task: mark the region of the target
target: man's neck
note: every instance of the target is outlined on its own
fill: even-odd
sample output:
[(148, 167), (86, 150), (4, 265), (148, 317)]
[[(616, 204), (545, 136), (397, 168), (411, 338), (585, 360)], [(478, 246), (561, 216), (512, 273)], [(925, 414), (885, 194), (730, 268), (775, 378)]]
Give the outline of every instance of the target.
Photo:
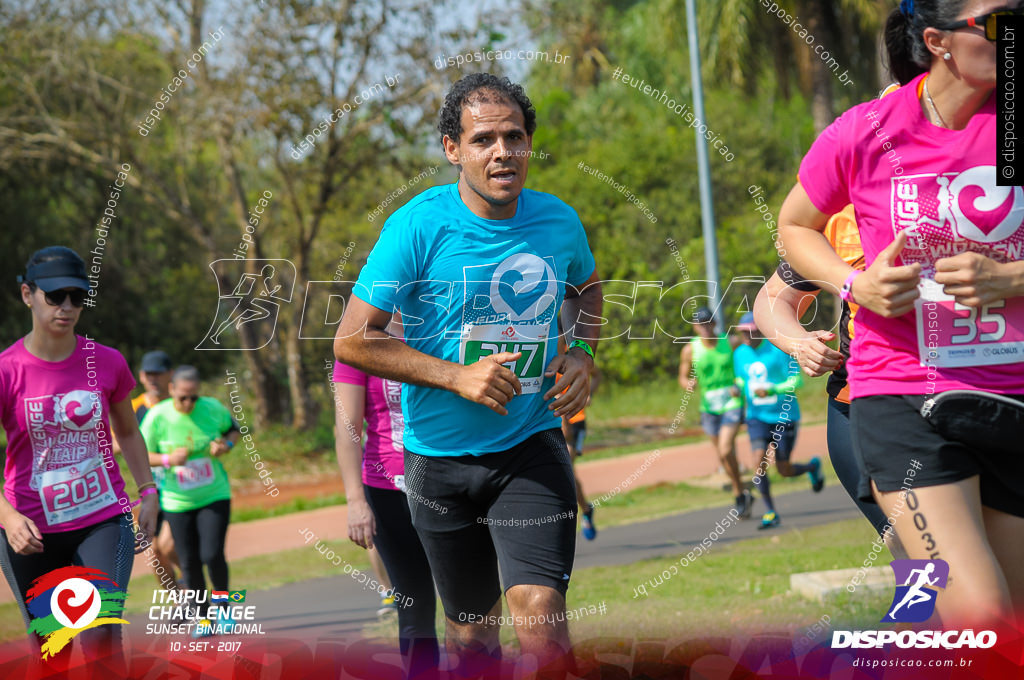
[(467, 183), (464, 178), (460, 177), (457, 187), (461, 199), (468, 209), (476, 215), (484, 219), (495, 220), (505, 220), (515, 217), (518, 203), (518, 197), (510, 203), (505, 205), (495, 205), (489, 202)]

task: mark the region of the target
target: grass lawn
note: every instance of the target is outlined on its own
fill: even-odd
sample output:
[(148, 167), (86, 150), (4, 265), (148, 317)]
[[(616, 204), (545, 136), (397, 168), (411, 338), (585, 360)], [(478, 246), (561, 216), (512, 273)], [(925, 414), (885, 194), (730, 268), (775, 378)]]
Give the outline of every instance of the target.
[[(569, 610), (605, 603), (608, 614), (589, 615), (572, 624), (573, 637), (578, 640), (603, 636), (642, 637), (692, 637), (761, 632), (800, 632), (827, 614), (833, 627), (871, 627), (889, 602), (888, 594), (871, 595), (862, 590), (852, 595), (845, 593), (822, 604), (789, 593), (789, 573), (852, 567), (862, 563), (873, 537), (870, 527), (859, 518), (803, 530), (794, 530), (728, 545), (718, 545), (658, 586), (646, 585), (647, 598), (635, 589), (678, 562), (678, 556), (647, 560), (625, 566), (576, 569), (567, 602)], [(338, 569), (324, 558), (311, 546), (232, 562), (233, 582), (259, 585), (260, 589), (338, 573)], [(129, 613), (143, 613), (151, 602), (155, 580), (148, 574), (132, 579), (126, 608)], [(0, 642), (24, 635), (16, 604), (0, 604)], [(364, 551), (347, 541), (327, 542), (340, 557), (360, 569), (369, 569)], [(393, 621), (368, 624), (363, 631), (368, 635), (389, 638), (396, 634)], [(514, 643), (513, 629), (502, 628), (503, 643)], [(443, 619), (438, 615), (438, 630), (443, 632)], [(877, 564), (885, 564), (888, 558), (880, 557)]]
[[(599, 531), (603, 527), (614, 526), (650, 520), (681, 512), (719, 505), (731, 501), (731, 491), (724, 493), (721, 489), (683, 482), (674, 484), (663, 483), (637, 488), (602, 501), (595, 511), (595, 521)], [(808, 477), (804, 475), (788, 478), (781, 477), (773, 466), (769, 474), (772, 498), (810, 488)], [(822, 469), (826, 477), (826, 484), (839, 484), (827, 456), (822, 458)], [(758, 500), (754, 506), (754, 516), (758, 518), (765, 508), (756, 490), (752, 492)], [(784, 520), (784, 505), (778, 509)], [(748, 481), (752, 474), (748, 473), (743, 478)]]
[[(615, 456), (627, 452), (627, 444), (637, 443), (650, 445), (652, 440), (668, 439), (673, 436), (690, 441), (705, 439), (700, 431), (699, 396), (695, 391), (684, 404), (685, 391), (679, 386), (674, 377), (666, 377), (643, 385), (601, 385), (587, 410), (587, 445), (591, 447), (614, 446)], [(803, 376), (803, 385), (796, 391), (804, 423), (824, 422), (826, 411), (825, 377), (811, 378)], [(669, 433), (669, 428), (678, 417), (674, 433)], [(595, 450), (585, 455), (598, 457), (599, 452)]]
[[(833, 628), (853, 629), (874, 627), (890, 602), (890, 594), (870, 594), (863, 589), (831, 598), (823, 604), (789, 592), (790, 573), (854, 567), (862, 563), (874, 536), (869, 524), (858, 518), (803, 530), (793, 530), (763, 538), (751, 539), (728, 545), (717, 545), (656, 587), (646, 584), (647, 598), (634, 589), (678, 562), (679, 556), (640, 561), (626, 566), (586, 568), (574, 571), (566, 609), (605, 605), (607, 613), (584, 616), (570, 626), (574, 641), (605, 637), (686, 639), (767, 632), (801, 635), (826, 614)], [(374, 622), (363, 628), (366, 635), (395, 639), (396, 629), (394, 622)], [(503, 644), (516, 647), (513, 628), (503, 625), (501, 637)], [(438, 631), (444, 631), (442, 614), (437, 617)], [(883, 556), (876, 563), (884, 565), (889, 557)]]
[[(237, 560), (230, 562), (232, 584), (244, 584), (259, 584), (259, 589), (263, 590), (292, 582), (342, 573), (339, 567), (325, 559), (314, 547), (315, 541), (307, 546), (278, 553)], [(131, 579), (126, 606), (127, 613), (142, 614), (152, 605), (153, 592), (156, 588), (156, 579), (148, 573)], [(0, 642), (20, 637), (25, 633), (16, 603), (0, 603)], [(361, 570), (370, 569), (365, 550), (347, 540), (341, 541), (326, 541), (325, 544), (344, 560)]]

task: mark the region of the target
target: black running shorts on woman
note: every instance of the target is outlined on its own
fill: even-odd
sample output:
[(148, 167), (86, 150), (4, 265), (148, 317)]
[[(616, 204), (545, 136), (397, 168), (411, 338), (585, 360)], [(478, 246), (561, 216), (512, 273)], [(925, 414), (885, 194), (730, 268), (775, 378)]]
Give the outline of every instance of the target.
[(576, 531), (575, 483), (568, 451), (561, 430), (556, 428), (534, 434), (511, 449), (477, 456), (424, 456), (405, 450), (405, 480), (413, 524), (426, 551), (447, 618), (464, 623), (472, 616), (486, 615), (499, 599), (498, 573), (505, 591), (516, 585), (545, 585), (565, 595), (573, 565)]
[[(926, 395), (875, 395), (854, 399), (851, 406), (851, 429), (854, 451), (864, 466), (865, 475), (862, 479), (860, 491), (861, 500), (873, 502), (869, 483), (873, 480), (881, 492), (899, 491), (904, 485), (915, 488), (954, 483), (978, 475), (982, 505), (1019, 517), (1024, 517), (1024, 493), (1019, 480), (1024, 478), (1024, 460), (1021, 456), (993, 457), (957, 441), (946, 439), (919, 413)], [(907, 474), (914, 459), (921, 466), (912, 477)], [(1023, 401), (1024, 395), (1009, 395)]]

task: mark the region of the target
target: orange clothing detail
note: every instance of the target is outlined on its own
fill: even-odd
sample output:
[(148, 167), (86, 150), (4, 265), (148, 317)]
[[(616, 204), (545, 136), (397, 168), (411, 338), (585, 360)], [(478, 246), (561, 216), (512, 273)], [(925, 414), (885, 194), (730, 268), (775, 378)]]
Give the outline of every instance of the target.
[[(866, 267), (865, 259), (858, 227), (855, 220), (854, 207), (851, 203), (829, 219), (824, 232), (833, 248), (842, 259), (853, 268), (863, 271)], [(847, 302), (846, 307), (850, 313), (844, 313), (840, 323), (845, 322), (846, 338), (840, 341), (841, 346), (849, 347), (850, 342), (854, 336), (854, 318), (859, 306), (851, 302)], [(850, 403), (848, 383), (836, 397), (839, 402)]]
[(133, 412), (137, 412), (141, 406), (146, 406), (147, 408), (151, 408), (156, 405), (157, 401), (150, 403), (147, 393), (142, 393), (131, 401), (131, 404)]
[[(569, 419), (569, 424), (574, 424), (585, 420), (585, 409), (581, 409), (579, 413)], [(562, 374), (556, 372), (556, 381), (562, 377)]]

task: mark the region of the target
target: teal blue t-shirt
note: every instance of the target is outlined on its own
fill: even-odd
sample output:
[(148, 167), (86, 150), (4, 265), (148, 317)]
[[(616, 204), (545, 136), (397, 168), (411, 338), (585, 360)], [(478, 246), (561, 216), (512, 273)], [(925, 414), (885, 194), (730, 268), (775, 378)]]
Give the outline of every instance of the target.
[[(788, 412), (789, 422), (797, 422), (801, 418), (797, 399), (793, 391), (800, 383), (800, 370), (796, 361), (766, 340), (762, 340), (755, 349), (743, 343), (734, 352), (734, 368), (736, 376), (745, 383), (744, 388), (747, 405), (746, 415), (748, 419), (755, 418), (763, 422), (774, 424), (781, 421), (783, 411)], [(769, 395), (762, 397), (755, 396), (754, 391), (761, 388), (769, 390)]]
[(389, 217), (355, 285), (354, 294), (363, 301), (387, 312), (401, 311), (405, 341), (416, 350), (452, 362), (470, 364), (487, 355), (503, 351), (522, 351), (523, 356), (511, 367), (523, 384), (523, 392), (508, 403), (505, 417), (446, 390), (403, 384), (402, 401), (406, 426), (404, 446), (414, 453), (437, 456), (476, 455), (508, 449), (539, 431), (560, 426), (542, 396), (555, 382), (543, 373), (557, 353), (557, 316), (567, 283), (576, 287), (586, 281), (596, 269), (582, 224), (573, 208), (551, 195), (526, 189), (519, 195), (515, 217), (505, 220), (489, 220), (476, 216), (463, 204), (456, 184), (429, 188)]

